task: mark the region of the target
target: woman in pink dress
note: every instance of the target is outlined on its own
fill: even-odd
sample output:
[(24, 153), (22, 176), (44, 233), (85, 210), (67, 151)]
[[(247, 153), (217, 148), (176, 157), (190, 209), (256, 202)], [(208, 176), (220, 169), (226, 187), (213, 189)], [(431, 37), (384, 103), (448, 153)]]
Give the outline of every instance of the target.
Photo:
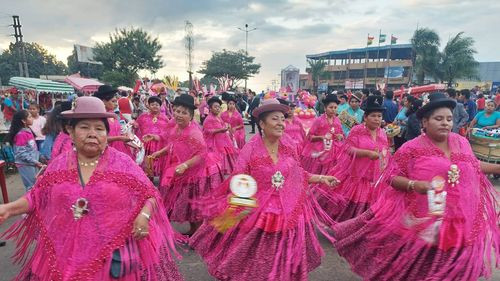
[[(115, 117), (109, 117), (108, 121), (110, 129), (108, 136), (108, 142), (110, 146), (134, 159), (136, 158), (133, 156), (132, 149), (126, 143), (131, 141), (130, 137), (122, 134), (122, 127), (118, 118), (115, 113)], [(94, 93), (94, 96), (100, 99), (104, 102), (107, 112), (113, 113), (117, 105), (117, 100), (116, 96), (117, 90), (108, 85), (101, 85), (98, 89), (98, 91)]]
[(192, 225), (187, 235), (192, 235), (202, 222), (203, 218), (201, 211), (194, 203), (201, 198), (207, 196), (211, 192), (213, 187), (217, 187), (223, 181), (223, 176), (218, 167), (218, 165), (207, 157), (207, 148), (201, 131), (199, 126), (193, 119), (194, 111), (196, 108), (193, 97), (186, 94), (182, 94), (175, 99), (173, 103), (174, 107), (174, 119), (176, 123), (174, 127), (165, 133), (163, 137), (166, 147), (152, 154), (152, 158), (157, 158), (162, 155), (166, 155), (162, 163), (164, 168), (159, 190), (162, 195), (169, 217), (172, 221), (181, 222), (188, 222)]
[(167, 92), (164, 91), (159, 94), (159, 96), (161, 100), (160, 112), (166, 117), (170, 120), (173, 119), (173, 107), (167, 96)]
[(218, 162), (224, 174), (231, 174), (234, 168), (238, 152), (236, 145), (229, 132), (230, 126), (223, 121), (219, 116), (221, 109), (222, 101), (216, 97), (212, 97), (207, 102), (210, 109), (210, 113), (203, 122), (203, 133), (208, 150), (211, 154)]
[(304, 143), (306, 136), (305, 130), (301, 122), (296, 119), (294, 115), (294, 110), (296, 106), (295, 103), (282, 99), (278, 99), (281, 104), (284, 104), (290, 107), (289, 112), (285, 116), (285, 127), (284, 138), (286, 138), (297, 147), (298, 155), (301, 155)]
[(472, 281), (491, 276), (492, 258), (496, 258), (498, 268), (500, 239), (498, 193), (483, 173), (500, 173), (500, 166), (481, 162), (476, 159), (467, 140), (459, 135), (451, 132), (453, 120), (452, 112), (456, 102), (439, 93), (429, 95), (430, 102), (417, 111), (417, 116), (422, 122), (425, 133), (403, 145), (395, 154), (383, 177), (393, 188), (386, 188), (380, 199), (366, 212), (357, 218), (337, 225), (334, 232), (338, 240), (335, 244), (338, 251), (351, 265), (352, 269), (366, 280), (441, 280)]
[(52, 160), (31, 191), (21, 198), (11, 203), (0, 205), (0, 224), (11, 216), (27, 213), (26, 219), (18, 221), (3, 236), (18, 242), (15, 257), (23, 266), (16, 280), (90, 280), (94, 281), (129, 280), (182, 280), (172, 256), (174, 248), (174, 235), (157, 191), (139, 167), (127, 156), (107, 146), (107, 135), (109, 128), (107, 120), (114, 113), (107, 113), (103, 102), (94, 97), (81, 97), (76, 100), (76, 109), (62, 113), (70, 120), (69, 130), (75, 146), (75, 150), (70, 150)]
[(327, 200), (321, 197), (320, 202), (325, 211), (329, 214), (332, 219), (339, 222), (353, 218), (361, 214), (369, 208), (370, 204), (374, 202), (378, 197), (378, 193), (374, 190), (373, 185), (376, 184), (388, 162), (390, 154), (388, 140), (384, 130), (381, 128), (382, 120), (382, 112), (386, 109), (382, 108), (383, 100), (382, 96), (371, 96), (367, 98), (366, 108), (364, 114), (364, 124), (354, 126), (351, 130), (346, 140), (337, 157), (337, 163), (334, 167), (328, 174), (333, 175), (339, 179), (341, 183), (336, 189), (330, 192), (344, 198), (343, 203), (333, 205)]
[[(284, 114), (288, 112), (288, 107), (279, 103), (276, 99), (266, 99), (253, 113), (262, 131), (262, 136), (257, 135), (245, 145), (239, 156), (234, 175), (226, 180), (213, 197), (202, 202), (207, 212), (213, 214), (214, 220), (206, 221), (192, 237), (190, 244), (203, 258), (211, 275), (220, 280), (307, 280), (308, 272), (319, 266), (323, 252), (317, 238), (315, 227), (322, 221), (328, 225), (328, 219), (309, 192), (309, 183), (318, 183), (332, 185), (336, 183), (336, 179), (331, 176), (312, 175), (303, 170), (298, 162), (295, 148), (281, 141), (284, 130)], [(237, 174), (247, 174), (256, 179), (257, 192), (253, 197), (256, 201), (256, 206), (247, 208), (229, 205), (229, 182), (242, 176)], [(323, 227), (319, 230), (324, 232)]]
[[(161, 141), (160, 137), (169, 126), (169, 119), (163, 114), (161, 114), (160, 110), (162, 103), (161, 99), (155, 96), (153, 96), (148, 99), (148, 104), (149, 112), (141, 114), (137, 119), (135, 125), (136, 129), (135, 133), (143, 142), (145, 150), (145, 158), (164, 147), (163, 143)], [(158, 159), (153, 162), (151, 174), (148, 176), (160, 176), (162, 169), (162, 165), (163, 159)], [(143, 164), (143, 169), (148, 169), (146, 160)]]
[[(54, 132), (58, 132), (53, 141), (52, 147), (48, 148), (44, 147), (45, 144), (42, 145), (42, 150), (50, 150), (50, 158), (48, 159), (53, 159), (59, 155), (67, 151), (72, 149), (73, 146), (71, 138), (67, 132), (65, 126), (66, 128), (67, 121), (59, 114), (63, 111), (70, 110), (71, 108), (71, 102), (63, 102), (60, 106), (56, 107), (49, 118), (47, 123), (52, 127)], [(44, 127), (47, 128), (48, 126)]]
[(236, 100), (234, 95), (229, 95), (227, 99), (227, 111), (223, 112), (220, 116), (223, 121), (227, 123), (230, 127), (229, 131), (232, 136), (236, 142), (239, 149), (243, 147), (245, 143), (245, 130), (243, 120), (241, 115), (236, 109)]
[(336, 164), (336, 156), (342, 144), (344, 138), (344, 134), (342, 130), (342, 125), (336, 115), (339, 102), (336, 96), (332, 94), (324, 98), (322, 102), (325, 104), (325, 113), (316, 119), (308, 133), (302, 153), (301, 162), (304, 169), (312, 173), (325, 174)]

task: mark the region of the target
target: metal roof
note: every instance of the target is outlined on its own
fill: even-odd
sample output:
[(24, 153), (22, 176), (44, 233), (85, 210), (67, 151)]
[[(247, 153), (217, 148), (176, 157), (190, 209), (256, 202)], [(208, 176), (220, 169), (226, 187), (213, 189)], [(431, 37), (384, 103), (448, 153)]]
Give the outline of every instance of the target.
[(44, 80), (35, 78), (15, 77), (11, 77), (9, 81), (9, 85), (14, 86), (20, 89), (28, 89), (35, 90), (39, 92), (62, 93), (74, 93), (74, 90), (72, 86), (64, 83), (55, 82), (50, 80)]
[(372, 46), (374, 47), (356, 48), (343, 50), (331, 51), (323, 53), (308, 55), (306, 55), (306, 58), (315, 60), (324, 59), (348, 59), (350, 54), (351, 59), (361, 59), (365, 58), (368, 52), (369, 59), (376, 59), (378, 54), (378, 57), (383, 58), (387, 57), (387, 52), (391, 51), (391, 59), (410, 59), (412, 55), (412, 44), (394, 44), (396, 45)]

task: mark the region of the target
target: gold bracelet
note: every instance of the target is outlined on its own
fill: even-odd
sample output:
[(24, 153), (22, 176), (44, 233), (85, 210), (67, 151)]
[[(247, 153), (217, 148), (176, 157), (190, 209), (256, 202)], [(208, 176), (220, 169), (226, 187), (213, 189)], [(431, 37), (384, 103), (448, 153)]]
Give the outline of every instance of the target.
[(150, 215), (145, 212), (141, 212), (141, 216), (142, 215), (147, 218), (148, 222), (151, 218), (151, 215)]
[(185, 169), (187, 169), (190, 167), (185, 163), (184, 163), (181, 165), (185, 167)]

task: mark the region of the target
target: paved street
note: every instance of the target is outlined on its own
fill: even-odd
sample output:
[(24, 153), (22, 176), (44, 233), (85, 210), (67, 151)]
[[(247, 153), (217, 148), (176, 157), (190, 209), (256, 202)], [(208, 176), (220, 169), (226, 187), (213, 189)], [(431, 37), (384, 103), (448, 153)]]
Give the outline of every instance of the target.
[[(322, 265), (310, 274), (310, 280), (315, 281), (355, 281), (361, 279), (351, 272), (345, 260), (340, 257), (332, 247), (327, 240), (321, 237), (321, 242), (326, 254), (322, 261)], [(186, 280), (201, 281), (215, 280), (208, 275), (205, 265), (194, 251), (187, 249), (179, 249), (184, 258), (179, 262), (179, 266), (182, 273)], [(15, 277), (19, 269), (19, 266), (13, 265), (10, 256), (13, 254), (14, 245), (10, 240), (5, 247), (0, 247), (0, 281), (5, 281), (10, 280)], [(17, 174), (8, 176), (7, 183), (10, 199), (14, 200), (22, 196), (24, 191), (20, 177)], [(0, 226), (0, 233), (6, 230), (16, 219), (11, 219), (5, 224)], [(500, 281), (500, 271), (497, 270), (492, 280)], [(176, 229), (183, 231), (186, 230), (184, 225), (174, 225)]]

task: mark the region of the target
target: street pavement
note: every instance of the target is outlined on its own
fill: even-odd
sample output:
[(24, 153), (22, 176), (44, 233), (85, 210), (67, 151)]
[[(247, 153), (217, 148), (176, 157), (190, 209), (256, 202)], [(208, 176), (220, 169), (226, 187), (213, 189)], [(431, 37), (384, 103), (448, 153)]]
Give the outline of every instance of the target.
[[(309, 280), (314, 281), (355, 281), (362, 279), (353, 273), (352, 273), (346, 261), (338, 255), (329, 242), (324, 237), (320, 236), (320, 241), (325, 253), (320, 266), (309, 275)], [(208, 274), (205, 265), (199, 256), (192, 250), (188, 248), (180, 248), (179, 251), (183, 257), (178, 263), (180, 270), (186, 281), (203, 281), (216, 280)], [(14, 249), (14, 245), (12, 241), (7, 241), (7, 245), (0, 248), (0, 281), (12, 280), (19, 271), (20, 266), (12, 264), (12, 256)], [(9, 195), (9, 199), (12, 201), (20, 197), (24, 194), (24, 189), (19, 174), (7, 175), (7, 184)], [(9, 219), (6, 223), (0, 226), (0, 233), (1, 233), (21, 217)], [(188, 225), (180, 225), (174, 224), (174, 228), (182, 232), (187, 230)], [(491, 280), (500, 281), (500, 270), (496, 270)], [(499, 185), (495, 184), (498, 190)]]

